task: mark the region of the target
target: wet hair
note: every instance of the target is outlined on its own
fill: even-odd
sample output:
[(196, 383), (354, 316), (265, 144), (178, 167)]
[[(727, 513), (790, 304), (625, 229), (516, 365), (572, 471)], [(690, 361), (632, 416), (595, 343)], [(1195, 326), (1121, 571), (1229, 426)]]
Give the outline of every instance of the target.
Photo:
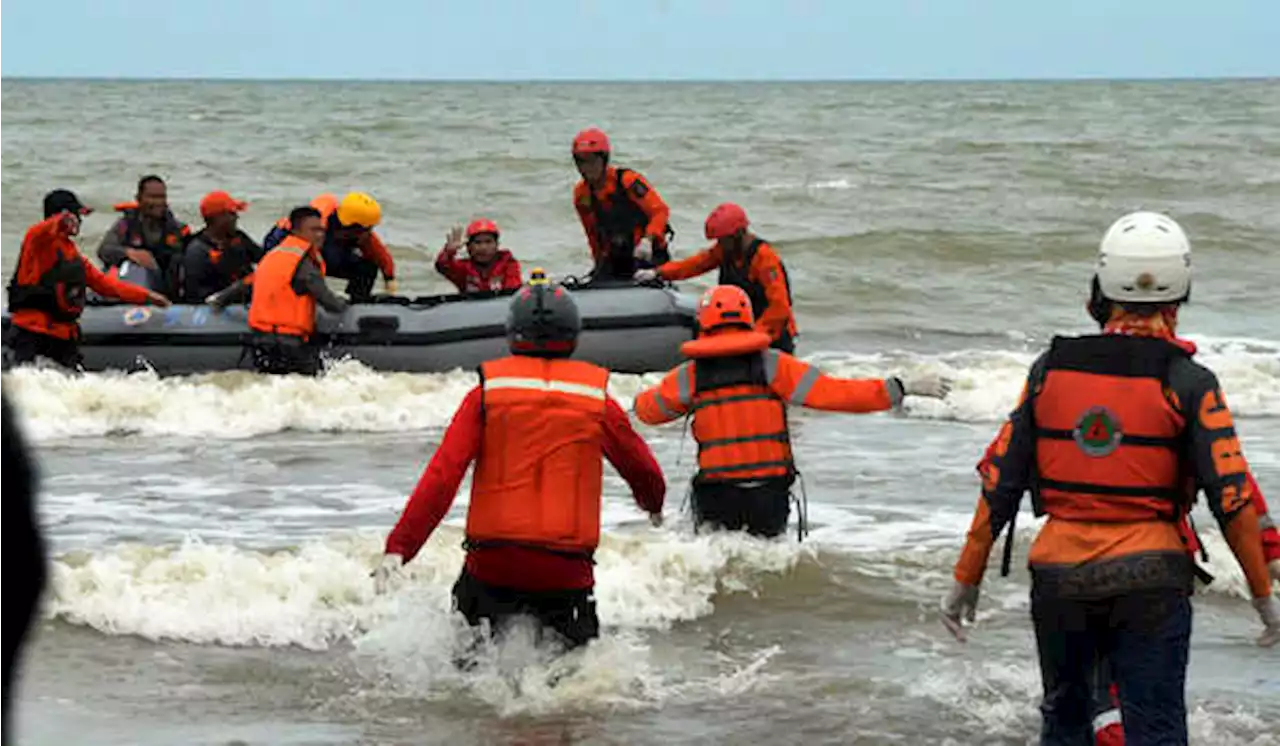
[(141, 195), (146, 185), (150, 183), (157, 183), (165, 187), (165, 181), (159, 176), (155, 174), (148, 174), (139, 179), (137, 186), (137, 195)]
[(315, 208), (309, 205), (305, 205), (294, 208), (289, 215), (289, 222), (292, 230), (295, 230), (300, 223), (307, 218), (313, 217), (318, 219), (322, 217), (321, 213)]

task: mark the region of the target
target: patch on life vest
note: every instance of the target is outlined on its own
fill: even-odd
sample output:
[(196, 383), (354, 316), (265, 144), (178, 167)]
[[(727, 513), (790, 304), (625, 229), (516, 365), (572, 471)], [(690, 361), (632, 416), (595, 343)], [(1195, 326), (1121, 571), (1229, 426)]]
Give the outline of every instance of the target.
[(1102, 457), (1111, 454), (1119, 447), (1123, 434), (1119, 420), (1114, 413), (1105, 407), (1091, 407), (1080, 416), (1073, 431), (1073, 438), (1078, 447), (1087, 455), (1093, 457)]
[(136, 326), (144, 323), (148, 321), (152, 314), (151, 309), (145, 307), (135, 306), (125, 311), (122, 318), (124, 323), (129, 326)]
[(634, 195), (638, 198), (643, 199), (648, 193), (649, 189), (642, 179), (638, 178), (632, 184), (631, 189)]

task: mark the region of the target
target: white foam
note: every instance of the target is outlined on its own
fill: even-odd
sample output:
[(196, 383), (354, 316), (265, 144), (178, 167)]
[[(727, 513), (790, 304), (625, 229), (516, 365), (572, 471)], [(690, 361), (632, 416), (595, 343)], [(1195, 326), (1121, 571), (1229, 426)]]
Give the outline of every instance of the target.
[[(408, 598), (422, 598), (419, 609), (448, 607), (447, 596), (461, 566), (460, 531), (446, 525), (427, 543), (420, 556), (406, 567), (393, 593), (376, 598), (369, 573), (382, 553), (382, 535), (350, 535), (309, 542), (296, 549), (267, 552), (205, 542), (193, 536), (177, 547), (162, 548), (131, 544), (61, 557), (53, 563), (53, 591), (46, 599), (46, 614), (108, 633), (226, 645), (289, 646), (320, 649), (374, 630)], [(597, 554), (597, 596), (602, 624), (625, 629), (663, 629), (674, 621), (694, 619), (711, 613), (716, 592), (749, 590), (770, 574), (786, 572), (812, 549), (793, 544), (764, 542), (734, 535), (690, 536), (671, 530), (648, 530), (637, 534), (607, 533)]]
[[(21, 369), (6, 373), (3, 379), (37, 442), (123, 434), (223, 439), (245, 438), (288, 430), (316, 432), (396, 432), (444, 427), (466, 391), (476, 384), (474, 373), (458, 371), (442, 374), (379, 374), (354, 361), (343, 361), (322, 378), (261, 376), (239, 372), (158, 379), (153, 373), (67, 375), (54, 370)], [(955, 377), (956, 388), (944, 403), (910, 397), (903, 410), (908, 417), (979, 422), (1001, 420), (1014, 405), (1035, 353), (1026, 351), (969, 350), (935, 355), (893, 351), (876, 354), (818, 353), (808, 357), (829, 373), (857, 378), (926, 372), (942, 373)], [(1239, 339), (1198, 339), (1202, 351), (1196, 356), (1218, 374), (1234, 412), (1241, 417), (1280, 417), (1280, 341)], [(612, 375), (610, 391), (628, 408), (638, 392), (661, 379), (657, 373), (642, 376)]]

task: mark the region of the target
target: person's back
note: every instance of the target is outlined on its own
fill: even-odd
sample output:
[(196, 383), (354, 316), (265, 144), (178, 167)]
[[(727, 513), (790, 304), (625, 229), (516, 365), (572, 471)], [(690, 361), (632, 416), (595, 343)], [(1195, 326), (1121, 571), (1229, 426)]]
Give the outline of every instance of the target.
[(593, 555), (599, 541), (603, 459), (609, 459), (631, 488), (636, 501), (659, 524), (666, 483), (652, 453), (632, 428), (624, 410), (607, 394), (608, 371), (593, 364), (571, 360), (582, 324), (570, 292), (550, 285), (537, 269), (528, 284), (512, 297), (507, 325), (511, 356), (482, 364), (479, 385), (465, 396), (387, 541), (384, 558), (374, 574), (379, 593), (403, 564), (411, 561), (447, 513), (469, 465), (476, 463), (466, 526), (466, 561), (453, 590), (454, 607), (473, 628), (487, 621), (495, 632), (519, 616), (533, 616), (541, 630), (551, 629), (567, 647), (582, 645), (600, 634), (594, 599)]
[(591, 554), (598, 542), (603, 455), (603, 424), (609, 371), (584, 361), (514, 355), (480, 365), (484, 431), (474, 477), (466, 533), (470, 546), (482, 549), (487, 542), (527, 543), (569, 553)]
[(914, 379), (842, 379), (824, 375), (816, 368), (787, 353), (770, 348), (771, 336), (755, 329), (750, 300), (739, 287), (718, 285), (702, 297), (699, 315), (700, 338), (682, 344), (682, 352), (691, 359), (668, 373), (659, 384), (638, 394), (634, 406), (637, 417), (647, 424), (661, 424), (691, 413), (693, 435), (698, 445), (698, 471), (693, 480), (695, 521), (765, 536), (776, 536), (784, 530), (789, 516), (790, 491), (796, 472), (787, 419), (786, 405), (853, 413), (884, 411), (898, 406), (906, 394), (945, 397), (951, 383), (935, 375)]
[(1100, 244), (1089, 312), (1103, 327), (1101, 335), (1057, 339), (1031, 367), (1021, 399), (981, 463), (982, 495), (954, 573), (956, 582), (942, 603), (943, 621), (958, 640), (966, 640), (962, 619), (973, 622), (987, 559), (995, 539), (1014, 520), (1023, 494), (1030, 490), (1036, 515), (1048, 516), (1027, 554), (1032, 583), (1031, 604), (1043, 682), (1042, 743), (1089, 743), (1091, 734), (1097, 660), (1104, 656), (1118, 684), (1126, 738), (1132, 743), (1186, 743), (1185, 683), (1191, 624), (1190, 596), (1195, 569), (1179, 529), (1197, 489), (1205, 491), (1209, 507), (1243, 569), (1265, 630), (1258, 644), (1271, 645), (1280, 639), (1280, 614), (1273, 599), (1248, 474), (1230, 412), (1213, 373), (1190, 358), (1192, 349), (1176, 338), (1177, 310), (1190, 294), (1191, 246), (1180, 226), (1166, 216), (1139, 211), (1116, 220)]

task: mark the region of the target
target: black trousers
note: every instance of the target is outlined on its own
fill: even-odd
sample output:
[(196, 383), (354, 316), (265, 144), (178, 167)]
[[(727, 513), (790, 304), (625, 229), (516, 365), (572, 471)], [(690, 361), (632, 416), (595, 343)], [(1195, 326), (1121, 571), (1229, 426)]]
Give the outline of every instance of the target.
[(1097, 714), (1097, 699), (1102, 696), (1099, 663), (1104, 660), (1118, 688), (1127, 746), (1187, 744), (1185, 684), (1192, 616), (1188, 592), (1177, 589), (1152, 589), (1097, 599), (1064, 598), (1037, 591), (1033, 583), (1031, 611), (1037, 641), (1043, 685), (1041, 745), (1050, 746), (1093, 746), (1092, 718)]
[(251, 341), (250, 350), (256, 370), (262, 373), (279, 375), (295, 373), (305, 375), (316, 375), (321, 368), (319, 349), (296, 336), (261, 333), (255, 333)]
[(83, 357), (75, 340), (67, 340), (17, 327), (12, 325), (9, 330), (7, 343), (10, 349), (12, 363), (16, 365), (32, 363), (39, 357), (43, 357), (71, 370), (82, 370)]
[(692, 498), (696, 526), (733, 531), (746, 530), (750, 535), (772, 538), (785, 532), (789, 518), (791, 495), (790, 491), (794, 477), (761, 480), (747, 483), (729, 482), (695, 482)]
[(521, 617), (531, 618), (538, 624), (538, 641), (544, 640), (548, 631), (568, 650), (583, 645), (599, 636), (599, 625), (593, 588), (536, 592), (515, 590), (486, 584), (473, 577), (464, 568), (452, 589), (454, 610), (460, 612), (471, 626), (477, 627), (487, 619), (494, 635), (501, 636), (510, 623)]
[(348, 280), (345, 291), (352, 302), (359, 302), (370, 298), (380, 268), (373, 260), (366, 258), (351, 250), (341, 248), (331, 242), (326, 242), (322, 253), (326, 267), (326, 276), (335, 277)]

